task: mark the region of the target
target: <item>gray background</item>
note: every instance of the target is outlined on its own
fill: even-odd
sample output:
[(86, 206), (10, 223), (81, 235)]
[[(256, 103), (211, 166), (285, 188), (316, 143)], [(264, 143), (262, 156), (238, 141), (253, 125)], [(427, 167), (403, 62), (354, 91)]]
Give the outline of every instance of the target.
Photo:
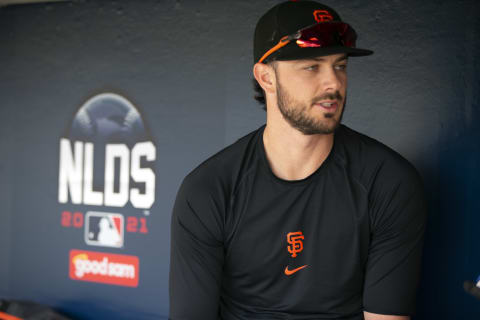
[[(80, 319), (124, 318), (147, 319), (167, 319), (168, 313), (169, 226), (172, 205), (179, 185), (186, 174), (207, 157), (264, 123), (266, 114), (253, 99), (251, 80), (253, 29), (260, 15), (279, 1), (192, 1), (80, 1), (0, 7), (0, 297), (32, 300), (49, 305)], [(480, 303), (463, 292), (462, 281), (480, 275), (480, 254), (478, 248), (479, 203), (480, 117), (479, 102), (480, 6), (478, 1), (332, 1), (322, 1), (335, 8), (359, 33), (359, 47), (374, 49), (375, 55), (351, 60), (349, 64), (349, 94), (344, 123), (391, 146), (415, 165), (425, 181), (430, 208), (417, 319), (473, 319), (480, 314)], [(115, 92), (132, 101), (147, 122), (157, 147), (156, 176), (156, 201), (148, 218), (150, 233), (144, 236), (127, 234), (125, 248), (113, 252), (139, 256), (141, 264), (140, 285), (136, 289), (74, 281), (68, 279), (68, 251), (72, 248), (90, 250), (81, 239), (82, 230), (65, 229), (60, 226), (60, 212), (66, 208), (57, 203), (59, 140), (77, 110), (89, 97), (102, 92)]]

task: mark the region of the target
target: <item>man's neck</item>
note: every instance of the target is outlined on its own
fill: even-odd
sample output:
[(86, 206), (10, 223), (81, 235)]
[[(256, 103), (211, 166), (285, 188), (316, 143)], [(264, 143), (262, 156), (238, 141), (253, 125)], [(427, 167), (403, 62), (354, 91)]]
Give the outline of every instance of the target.
[(286, 121), (267, 121), (267, 124), (264, 131), (263, 140), (266, 155), (272, 171), (279, 178), (286, 180), (300, 180), (306, 178), (317, 170), (322, 164), (328, 156), (333, 146), (334, 134), (322, 135), (324, 134), (309, 135), (305, 135), (296, 129), (291, 127)]

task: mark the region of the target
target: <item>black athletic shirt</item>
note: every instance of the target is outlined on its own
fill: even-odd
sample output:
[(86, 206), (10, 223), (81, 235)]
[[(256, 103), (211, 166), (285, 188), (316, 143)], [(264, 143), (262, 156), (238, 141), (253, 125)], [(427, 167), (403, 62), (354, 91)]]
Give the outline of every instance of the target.
[(426, 207), (421, 179), (413, 166), (396, 152), (379, 142), (341, 124), (335, 132), (333, 148), (321, 167), (305, 179), (292, 181), (282, 180), (273, 174), (266, 158), (263, 142), (264, 126), (240, 139), (202, 163), (185, 178), (178, 192), (173, 211), (171, 231), (170, 291), (170, 318), (175, 320), (186, 319), (212, 320), (257, 319), (363, 319), (363, 311), (395, 315), (410, 315), (414, 312), (426, 218)]

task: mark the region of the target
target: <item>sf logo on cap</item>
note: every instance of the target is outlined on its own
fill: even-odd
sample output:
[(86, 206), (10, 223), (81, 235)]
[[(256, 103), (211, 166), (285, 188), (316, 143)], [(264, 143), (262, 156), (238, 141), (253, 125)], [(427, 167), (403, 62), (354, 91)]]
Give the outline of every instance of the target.
[(313, 13), (315, 19), (318, 23), (323, 22), (331, 21), (333, 20), (333, 16), (326, 10), (315, 10)]

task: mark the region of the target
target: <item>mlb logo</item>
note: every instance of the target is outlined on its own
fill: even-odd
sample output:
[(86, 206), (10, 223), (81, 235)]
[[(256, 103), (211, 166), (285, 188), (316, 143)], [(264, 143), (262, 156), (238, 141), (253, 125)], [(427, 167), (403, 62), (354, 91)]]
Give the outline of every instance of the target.
[(123, 215), (115, 213), (107, 213), (90, 211), (86, 213), (85, 220), (86, 220), (85, 227), (85, 242), (89, 245), (95, 246), (112, 247), (120, 248), (123, 247), (124, 237), (124, 219)]

